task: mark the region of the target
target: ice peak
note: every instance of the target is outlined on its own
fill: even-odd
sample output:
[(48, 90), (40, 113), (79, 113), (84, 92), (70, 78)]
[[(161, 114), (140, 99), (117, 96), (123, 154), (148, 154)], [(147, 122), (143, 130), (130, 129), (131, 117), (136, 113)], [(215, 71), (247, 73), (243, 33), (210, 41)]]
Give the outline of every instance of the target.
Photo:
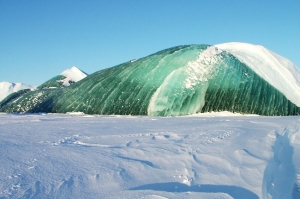
[(67, 69), (60, 74), (61, 75), (62, 75), (66, 77), (63, 81), (63, 85), (65, 86), (69, 86), (71, 81), (75, 82), (79, 81), (87, 76), (87, 73), (86, 73), (79, 69), (75, 66), (70, 67), (72, 68)]

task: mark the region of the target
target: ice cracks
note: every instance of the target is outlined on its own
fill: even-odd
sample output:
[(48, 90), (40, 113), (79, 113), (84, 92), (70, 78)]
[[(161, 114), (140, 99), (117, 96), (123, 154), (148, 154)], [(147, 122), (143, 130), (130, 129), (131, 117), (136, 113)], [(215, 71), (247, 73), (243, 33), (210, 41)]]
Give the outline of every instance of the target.
[(299, 151), (300, 145), (300, 127), (299, 122), (288, 126), (281, 132), (276, 132), (276, 140), (272, 148), (273, 148), (274, 156), (269, 162), (264, 172), (264, 176), (262, 188), (262, 195), (264, 199), (280, 199), (284, 198), (289, 199), (300, 199), (300, 155)]

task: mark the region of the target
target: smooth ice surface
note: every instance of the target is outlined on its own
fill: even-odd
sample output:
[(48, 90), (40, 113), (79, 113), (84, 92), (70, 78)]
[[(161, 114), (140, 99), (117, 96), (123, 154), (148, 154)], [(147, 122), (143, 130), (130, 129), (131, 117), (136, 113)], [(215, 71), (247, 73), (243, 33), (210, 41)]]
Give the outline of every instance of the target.
[(4, 82), (0, 82), (0, 101), (1, 101), (10, 94), (14, 92), (16, 92), (20, 90), (27, 89), (33, 89), (36, 87), (28, 85), (21, 83), (16, 83)]
[(0, 114), (0, 163), (1, 167), (0, 178), (0, 198), (121, 198), (181, 198), (226, 199), (233, 198), (237, 199), (276, 198), (294, 199), (299, 198), (300, 188), (299, 177), (300, 161), (299, 163), (300, 117), (267, 117), (255, 116), (243, 117), (227, 112), (210, 114), (185, 117), (173, 117), (97, 116), (87, 115), (77, 112), (64, 115), (54, 114), (25, 115), (11, 114)]
[(233, 42), (231, 43), (226, 43), (215, 45), (215, 46), (232, 54), (248, 66), (255, 72), (260, 76), (267, 81), (281, 92), (290, 100), (298, 106), (300, 106), (300, 70), (292, 62), (285, 58), (269, 50), (264, 47), (259, 45), (255, 45), (246, 43)]

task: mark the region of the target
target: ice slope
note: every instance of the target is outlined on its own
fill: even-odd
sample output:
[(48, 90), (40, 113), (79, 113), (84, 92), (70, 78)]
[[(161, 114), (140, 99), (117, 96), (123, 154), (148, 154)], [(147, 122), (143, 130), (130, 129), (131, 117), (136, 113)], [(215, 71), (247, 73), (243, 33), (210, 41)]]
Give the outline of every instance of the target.
[(14, 92), (16, 92), (20, 90), (27, 89), (33, 89), (36, 87), (28, 85), (21, 83), (16, 83), (4, 82), (0, 82), (0, 101), (2, 101), (5, 97)]
[(267, 81), (281, 92), (290, 100), (298, 106), (300, 107), (300, 70), (292, 62), (285, 58), (269, 50), (262, 46), (245, 43), (235, 42), (230, 43), (226, 43), (215, 45), (215, 46), (232, 54), (248, 66), (255, 72), (260, 76)]
[(299, 161), (300, 117), (263, 117), (259, 116), (243, 117), (239, 116), (231, 117), (224, 113), (219, 116), (215, 114), (207, 116), (171, 117), (95, 116), (73, 113), (64, 115), (50, 114), (30, 115), (0, 114), (0, 163), (1, 167), (0, 178), (0, 198), (127, 198), (136, 198), (157, 199), (165, 198), (240, 199), (273, 198), (298, 199), (300, 191), (299, 174), (300, 163)]

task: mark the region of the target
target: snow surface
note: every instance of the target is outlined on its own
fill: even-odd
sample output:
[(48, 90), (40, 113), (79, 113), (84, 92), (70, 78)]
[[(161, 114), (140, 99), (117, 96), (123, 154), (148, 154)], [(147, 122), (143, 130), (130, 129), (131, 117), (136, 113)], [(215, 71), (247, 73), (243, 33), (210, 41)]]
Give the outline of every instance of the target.
[(16, 92), (20, 90), (27, 89), (35, 89), (36, 87), (28, 85), (21, 83), (16, 83), (4, 82), (0, 82), (0, 101), (1, 101), (6, 97), (11, 94), (11, 93)]
[(294, 103), (300, 107), (300, 71), (292, 62), (285, 58), (269, 50), (264, 47), (259, 45), (255, 45), (246, 43), (233, 42), (231, 43), (226, 43), (215, 45), (213, 45), (217, 47), (230, 53), (236, 57), (242, 62), (248, 66), (256, 73), (285, 95), (290, 101)]
[(69, 80), (71, 80), (75, 82), (79, 81), (87, 76), (87, 73), (84, 72), (77, 68), (77, 67), (74, 66), (62, 72), (60, 75), (62, 75), (66, 77), (63, 81), (63, 86), (68, 86), (70, 85)]
[(232, 198), (242, 199), (267, 198), (299, 198), (300, 190), (300, 117), (268, 117), (256, 116), (246, 117), (226, 112), (184, 117), (99, 116), (85, 115), (79, 112), (66, 114), (0, 114), (0, 160), (1, 164), (0, 177), (0, 198), (144, 198), (148, 199), (181, 198), (227, 199)]

